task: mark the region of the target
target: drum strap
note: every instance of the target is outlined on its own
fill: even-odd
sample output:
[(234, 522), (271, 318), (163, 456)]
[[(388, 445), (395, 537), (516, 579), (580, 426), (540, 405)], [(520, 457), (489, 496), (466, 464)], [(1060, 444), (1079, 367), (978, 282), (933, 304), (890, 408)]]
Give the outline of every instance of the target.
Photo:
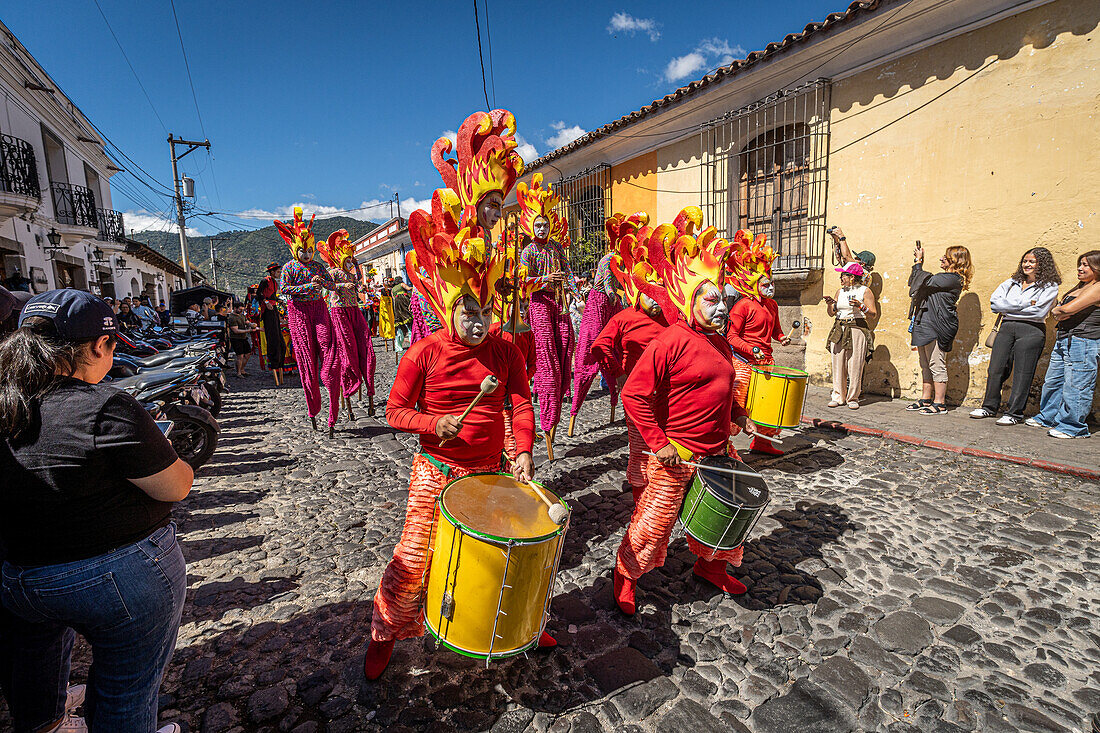
[(439, 471), (445, 478), (449, 478), (449, 475), (452, 470), (452, 467), (442, 462), (430, 455), (422, 451), (420, 454), (422, 456)]

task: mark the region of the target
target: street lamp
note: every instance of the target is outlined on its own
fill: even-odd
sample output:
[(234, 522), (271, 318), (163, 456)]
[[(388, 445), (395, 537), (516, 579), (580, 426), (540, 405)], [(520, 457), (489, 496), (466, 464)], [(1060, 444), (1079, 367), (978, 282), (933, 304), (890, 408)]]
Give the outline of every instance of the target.
[(57, 232), (55, 228), (51, 228), (50, 232), (46, 236), (52, 248), (59, 248), (62, 238), (61, 234)]

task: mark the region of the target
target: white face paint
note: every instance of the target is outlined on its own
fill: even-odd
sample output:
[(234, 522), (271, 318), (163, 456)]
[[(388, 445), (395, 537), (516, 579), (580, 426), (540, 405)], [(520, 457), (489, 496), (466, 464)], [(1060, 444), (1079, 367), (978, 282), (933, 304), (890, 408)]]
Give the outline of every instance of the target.
[(475, 346), (481, 343), (487, 335), (492, 318), (493, 302), (491, 301), (483, 309), (474, 297), (464, 296), (462, 302), (455, 308), (452, 316), (455, 333), (466, 345)]
[(303, 247), (298, 250), (298, 261), (302, 264), (310, 262), (314, 259), (314, 247)]
[(357, 266), (357, 262), (354, 257), (348, 257), (343, 264), (343, 268), (347, 273), (351, 274), (355, 274)]
[(710, 281), (702, 284), (697, 290), (693, 300), (692, 313), (695, 323), (704, 330), (713, 331), (720, 331), (725, 328), (728, 320), (728, 311), (722, 291)]
[(661, 306), (654, 300), (644, 293), (639, 295), (639, 304), (644, 312), (651, 317), (655, 317), (661, 314)]
[(545, 217), (538, 217), (532, 225), (532, 229), (535, 239), (540, 242), (546, 242), (550, 233), (550, 221)]
[(500, 193), (496, 192), (491, 192), (483, 197), (479, 203), (477, 209), (478, 224), (487, 231), (491, 231), (500, 219), (503, 213), (502, 209), (503, 199)]
[(760, 280), (760, 291), (763, 296), (769, 298), (773, 298), (775, 294), (775, 287), (773, 281), (765, 277)]

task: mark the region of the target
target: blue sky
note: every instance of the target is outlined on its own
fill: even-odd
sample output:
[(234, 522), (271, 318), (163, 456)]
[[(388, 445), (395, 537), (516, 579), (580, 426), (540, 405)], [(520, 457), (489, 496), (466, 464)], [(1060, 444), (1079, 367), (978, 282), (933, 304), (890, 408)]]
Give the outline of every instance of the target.
[[(472, 3), (407, 0), (397, 3), (335, 2), (283, 2), (175, 1), (198, 104), (192, 95), (169, 0), (97, 0), (46, 0), (5, 4), (0, 18), (98, 127), (136, 163), (170, 186), (167, 132), (192, 139), (210, 138), (213, 157), (197, 150), (181, 165), (197, 182), (197, 206), (241, 226), (208, 217), (188, 222), (201, 232), (262, 226), (297, 203), (321, 212), (376, 205), (398, 192), (403, 202), (424, 203), (441, 182), (427, 155), (432, 142), (484, 104)], [(527, 160), (642, 106), (718, 66), (846, 7), (844, 0), (788, 0), (784, 2), (510, 2), (478, 0), (487, 13), (493, 53), (490, 101), (515, 113)], [(127, 212), (127, 227), (166, 228), (159, 219), (171, 204), (121, 173), (112, 179), (115, 208)], [(99, 11), (101, 7), (151, 99), (150, 105)], [(377, 206), (352, 215), (382, 221), (390, 209)], [(483, 42), (488, 74), (489, 47)]]

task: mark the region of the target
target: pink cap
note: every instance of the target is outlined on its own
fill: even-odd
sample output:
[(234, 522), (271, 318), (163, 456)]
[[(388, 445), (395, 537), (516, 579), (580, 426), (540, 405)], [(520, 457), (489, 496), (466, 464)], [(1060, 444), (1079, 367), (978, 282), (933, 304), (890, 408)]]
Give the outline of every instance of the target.
[(835, 271), (859, 277), (862, 277), (865, 273), (863, 266), (859, 262), (853, 261), (840, 268), (835, 268)]

